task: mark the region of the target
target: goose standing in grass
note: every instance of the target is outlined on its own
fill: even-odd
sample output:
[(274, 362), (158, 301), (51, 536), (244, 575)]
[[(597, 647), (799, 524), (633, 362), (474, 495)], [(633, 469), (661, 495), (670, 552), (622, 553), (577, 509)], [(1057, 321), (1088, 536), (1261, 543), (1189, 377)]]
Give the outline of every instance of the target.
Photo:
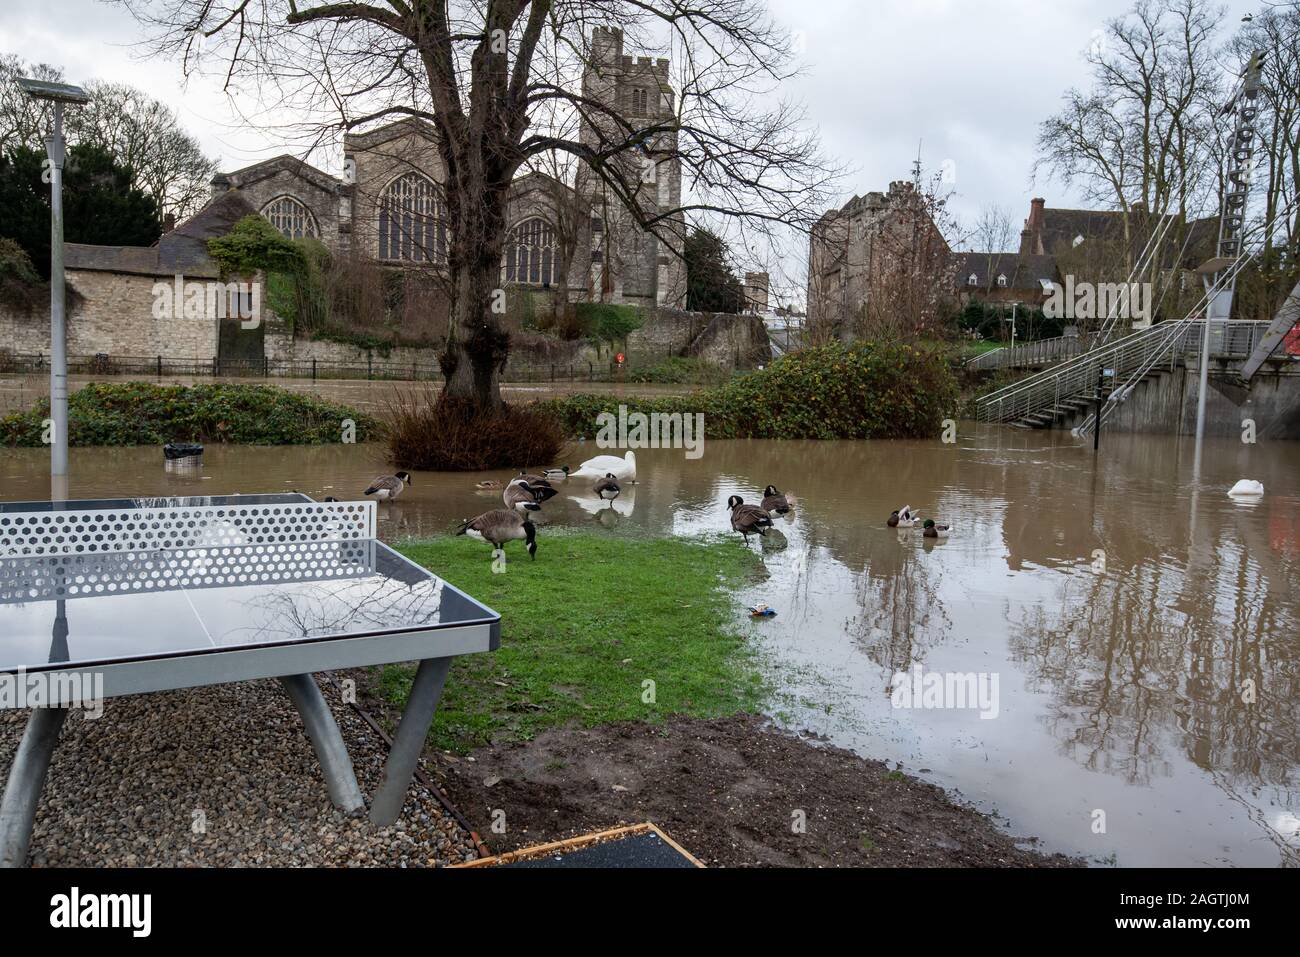
[(931, 519), (926, 519), (923, 524), (923, 535), (925, 538), (938, 539), (947, 539), (950, 535), (952, 526), (937, 524)]
[(619, 482), (634, 483), (636, 478), (636, 458), (634, 452), (628, 451), (623, 458), (610, 455), (601, 455), (582, 463), (577, 471), (569, 473), (569, 478), (598, 479), (612, 473)]
[(456, 535), (466, 535), (494, 545), (493, 558), (504, 556), (504, 546), (508, 541), (526, 541), (526, 550), (534, 561), (537, 551), (536, 528), (531, 519), (519, 512), (508, 509), (496, 509), (472, 519), (465, 519), (457, 530)]
[(594, 483), (593, 490), (597, 496), (603, 500), (611, 502), (621, 494), (621, 489), (611, 472), (602, 479)]
[(765, 489), (761, 507), (768, 512), (775, 512), (781, 515), (789, 513), (791, 507), (787, 497), (774, 486), (769, 484)]
[(772, 519), (767, 511), (756, 505), (746, 505), (741, 497), (733, 495), (728, 499), (727, 506), (731, 513), (731, 523), (733, 530), (741, 533), (747, 542), (748, 535), (754, 533), (765, 536), (768, 529), (773, 527)]
[(913, 527), (918, 518), (917, 514), (913, 512), (909, 506), (904, 506), (903, 508), (893, 511), (887, 521), (888, 526), (892, 528), (909, 528)]
[(410, 474), (404, 471), (400, 471), (392, 475), (380, 476), (373, 481), (363, 494), (367, 496), (371, 496), (380, 501), (396, 499), (402, 492), (406, 486), (413, 484)]

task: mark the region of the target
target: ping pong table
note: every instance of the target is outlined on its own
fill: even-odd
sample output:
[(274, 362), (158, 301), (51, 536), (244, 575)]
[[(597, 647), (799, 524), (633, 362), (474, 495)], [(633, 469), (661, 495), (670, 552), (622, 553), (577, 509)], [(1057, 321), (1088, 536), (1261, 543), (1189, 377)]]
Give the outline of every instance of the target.
[(277, 677), (298, 711), (323, 771), (329, 797), (343, 812), (359, 813), (366, 807), (342, 735), (312, 675), (320, 671), (416, 660), (420, 662), (369, 816), (380, 827), (397, 821), (454, 657), (498, 648), (501, 616), (376, 540), (375, 502), (319, 502), (297, 493), (286, 494), (52, 502), (0, 503), (0, 679), (43, 689), (13, 759), (0, 808), (0, 867), (24, 864), (40, 794), (67, 710), (83, 703), (87, 686), (103, 698)]

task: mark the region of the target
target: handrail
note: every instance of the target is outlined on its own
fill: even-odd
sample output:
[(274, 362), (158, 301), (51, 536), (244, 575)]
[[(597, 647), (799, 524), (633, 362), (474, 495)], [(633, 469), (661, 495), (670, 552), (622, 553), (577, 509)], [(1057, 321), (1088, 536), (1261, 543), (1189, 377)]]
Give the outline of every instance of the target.
[(1030, 341), (1010, 347), (1004, 347), (972, 357), (966, 361), (965, 368), (973, 370), (979, 370), (1012, 367), (1023, 364), (1029, 365), (1044, 361), (1055, 360), (1075, 354), (1081, 348), (1079, 336), (1062, 336), (1048, 339)]
[[(1061, 365), (999, 390), (977, 400), (977, 418), (992, 421), (1013, 421), (1056, 406), (1064, 399), (1095, 391), (1100, 370), (1113, 370), (1116, 384), (1121, 377), (1164, 360), (1167, 352), (1171, 365), (1181, 358), (1199, 354), (1203, 329), (1202, 320), (1185, 320), (1158, 324), (1092, 350)], [(1242, 320), (1216, 324), (1216, 352), (1224, 355), (1249, 354), (1270, 323)]]

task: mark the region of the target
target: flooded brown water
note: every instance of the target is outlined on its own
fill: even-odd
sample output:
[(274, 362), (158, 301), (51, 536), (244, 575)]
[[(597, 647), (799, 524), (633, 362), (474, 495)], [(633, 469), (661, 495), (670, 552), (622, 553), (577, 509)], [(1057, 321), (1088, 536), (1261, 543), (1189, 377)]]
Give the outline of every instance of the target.
[[(1047, 847), (1087, 856), (1096, 863), (1128, 865), (1300, 865), (1300, 488), (1300, 443), (1208, 443), (1199, 482), (1194, 480), (1192, 443), (1171, 437), (1106, 435), (1099, 456), (1067, 434), (1017, 432), (964, 424), (955, 446), (932, 442), (709, 442), (697, 462), (671, 450), (638, 452), (638, 484), (608, 511), (575, 481), (544, 509), (543, 523), (623, 536), (720, 534), (733, 538), (723, 504), (732, 492), (756, 502), (769, 482), (797, 497), (794, 515), (775, 520), (785, 547), (748, 545), (762, 560), (762, 573), (737, 596), (745, 603), (767, 602), (778, 616), (758, 622), (742, 619), (778, 687), (771, 710), (778, 720), (919, 773), (1004, 818), (1013, 832), (1040, 836)], [(244, 493), (296, 489), (315, 496), (354, 497), (385, 465), (376, 446), (287, 449), (210, 447), (200, 474), (168, 474), (158, 449), (72, 450), (72, 496)], [(456, 520), (497, 506), (499, 498), (473, 489), (480, 475), (420, 474), (400, 501), (379, 507), (381, 534), (388, 539), (446, 534)], [(919, 665), (925, 672), (997, 675), (996, 718), (968, 709), (899, 709), (890, 704), (894, 675)], [(48, 498), (45, 450), (0, 450), (0, 499)], [(937, 543), (885, 527), (887, 513), (905, 503), (956, 527), (951, 540)], [(1254, 505), (1235, 503), (1225, 493), (1241, 477), (1262, 481), (1267, 495)], [(569, 456), (570, 465), (599, 452), (589, 443)], [(538, 563), (546, 561), (546, 528), (541, 528)]]
[[(168, 375), (148, 381), (166, 385), (191, 385), (218, 382), (273, 385), (293, 391), (308, 392), (370, 412), (381, 412), (387, 408), (395, 392), (423, 389), (428, 383), (384, 380), (344, 379), (297, 379), (246, 377), (174, 376)], [(585, 392), (616, 395), (645, 396), (688, 393), (699, 386), (685, 386), (576, 381), (575, 382), (508, 383), (503, 385), (503, 393), (508, 401), (519, 402)], [(0, 415), (28, 409), (39, 399), (49, 395), (49, 375), (0, 374)], [(92, 382), (125, 382), (122, 377), (69, 376), (69, 390), (74, 391)]]

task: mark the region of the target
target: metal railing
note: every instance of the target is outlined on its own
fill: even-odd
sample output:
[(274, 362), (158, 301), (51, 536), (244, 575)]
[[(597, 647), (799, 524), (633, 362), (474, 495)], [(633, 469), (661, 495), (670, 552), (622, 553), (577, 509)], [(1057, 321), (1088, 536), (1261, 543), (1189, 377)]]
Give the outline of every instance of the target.
[[(1031, 415), (1060, 407), (1060, 402), (1094, 394), (1102, 371), (1111, 371), (1115, 383), (1142, 368), (1153, 368), (1156, 362), (1174, 369), (1178, 360), (1199, 355), (1204, 331), (1203, 321), (1197, 320), (1161, 323), (1098, 347), (1063, 364), (1007, 386), (977, 400), (976, 417), (981, 420), (999, 422), (1017, 421)], [(1211, 330), (1211, 351), (1214, 356), (1249, 356), (1268, 329), (1268, 322), (1236, 320), (1224, 323), (1216, 322)]]
[[(441, 381), (443, 377), (437, 362), (399, 361), (371, 355), (361, 362), (342, 362), (311, 359), (244, 359), (159, 356), (127, 356), (100, 354), (92, 356), (78, 355), (68, 357), (69, 375), (164, 378), (173, 377), (233, 377), (410, 381)], [(534, 361), (518, 357), (508, 363), (503, 380), (516, 383), (589, 381), (594, 382), (623, 381), (635, 368), (652, 366), (657, 360), (643, 357), (639, 364), (627, 363), (620, 369), (612, 359), (607, 362), (560, 362)], [(49, 374), (51, 358), (46, 354), (17, 354), (0, 351), (0, 374)]]
[(1079, 336), (1063, 336), (1054, 338), (1026, 342), (1010, 347), (1004, 347), (975, 356), (965, 362), (965, 368), (973, 371), (990, 370), (1052, 364), (1077, 355), (1083, 350)]

